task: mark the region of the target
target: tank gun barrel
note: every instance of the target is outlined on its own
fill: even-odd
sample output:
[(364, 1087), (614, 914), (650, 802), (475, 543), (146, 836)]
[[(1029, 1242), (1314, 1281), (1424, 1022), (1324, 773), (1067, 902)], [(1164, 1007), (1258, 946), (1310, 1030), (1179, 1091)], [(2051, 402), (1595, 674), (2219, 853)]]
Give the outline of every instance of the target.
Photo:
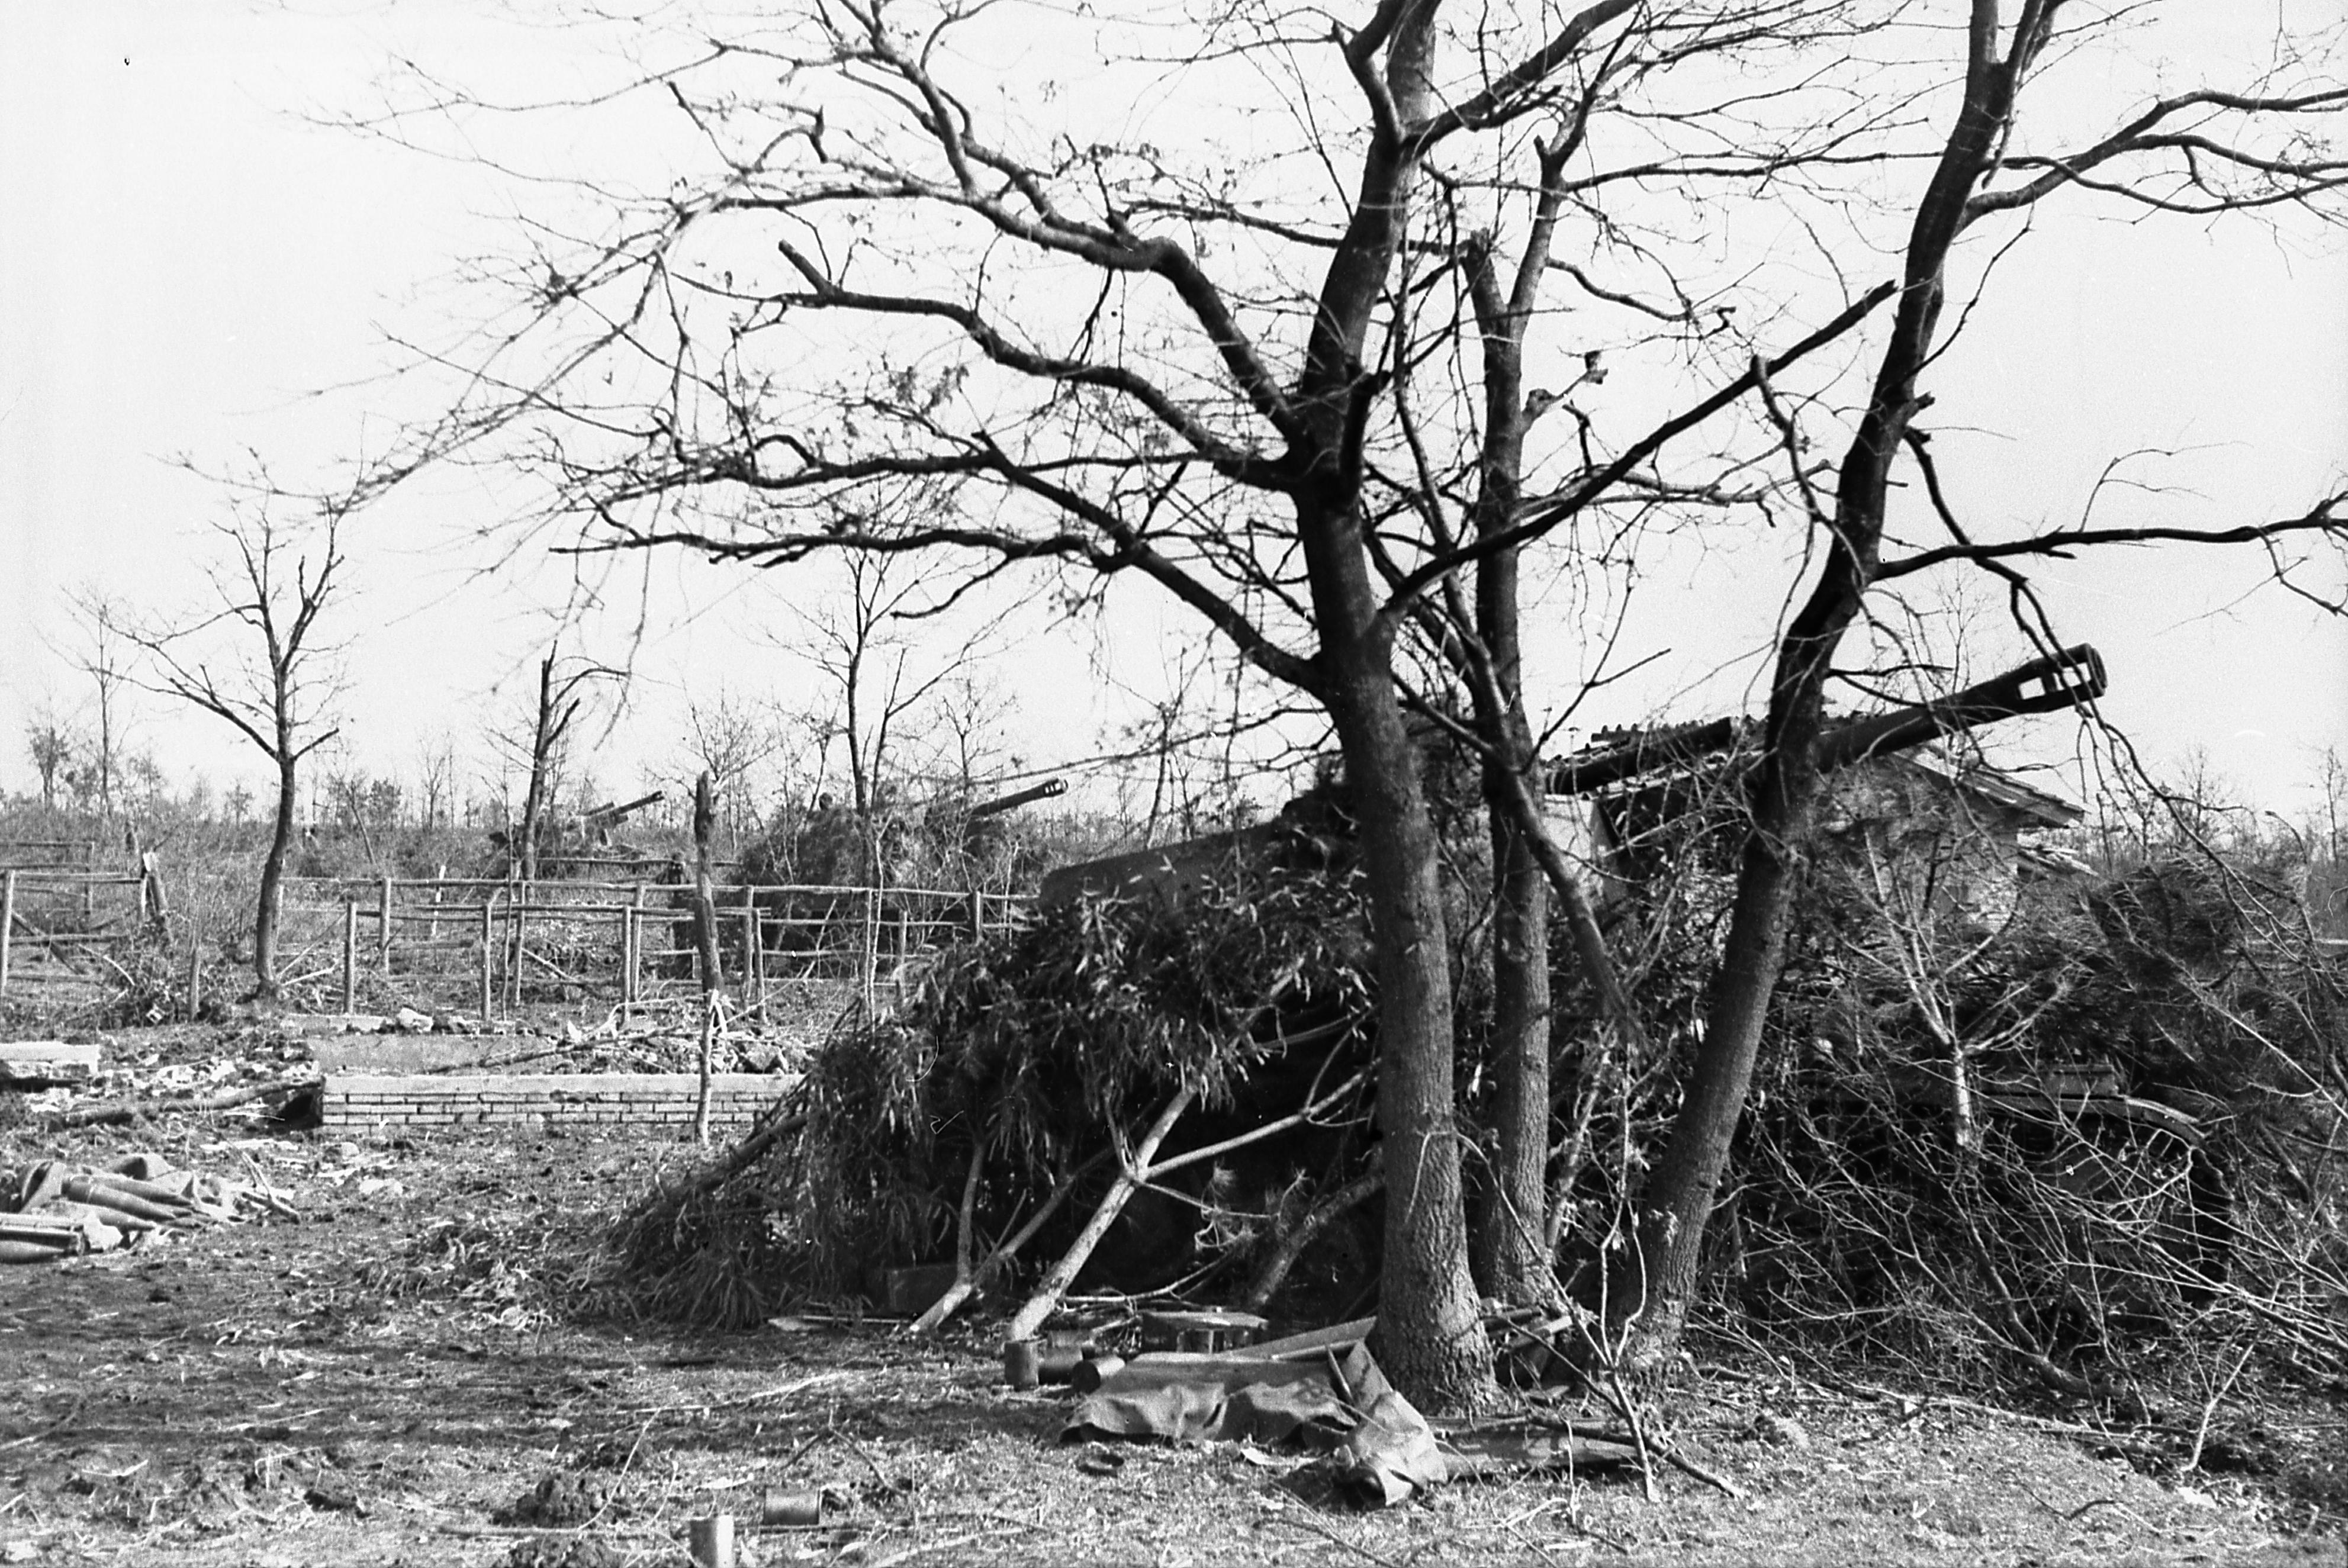
[(639, 810), (660, 802), (665, 792), (655, 791), (632, 801), (623, 804), (606, 804), (583, 813), (580, 819), (582, 825), (591, 827), (605, 826), (615, 825)]
[[(1819, 740), (1820, 771), (1829, 771), (2009, 717), (2075, 708), (2101, 696), (2108, 685), (2105, 664), (2092, 645), (2078, 644), (2034, 660), (1952, 695), (1829, 725)], [(1725, 718), (1640, 735), (1625, 743), (1563, 759), (1550, 769), (1549, 793), (1568, 795), (1588, 793), (1643, 774), (1686, 764), (1736, 746), (1751, 730), (1752, 720)]]
[(1036, 800), (1058, 796), (1066, 793), (1068, 786), (1063, 779), (1053, 778), (1025, 788), (972, 806), (967, 813), (969, 819), (973, 820), (1004, 813)]
[(2079, 644), (2029, 662), (1946, 697), (1832, 726), (1820, 739), (1819, 765), (1825, 772), (2010, 717), (2075, 708), (2102, 695), (2108, 684), (2105, 664), (2092, 645)]

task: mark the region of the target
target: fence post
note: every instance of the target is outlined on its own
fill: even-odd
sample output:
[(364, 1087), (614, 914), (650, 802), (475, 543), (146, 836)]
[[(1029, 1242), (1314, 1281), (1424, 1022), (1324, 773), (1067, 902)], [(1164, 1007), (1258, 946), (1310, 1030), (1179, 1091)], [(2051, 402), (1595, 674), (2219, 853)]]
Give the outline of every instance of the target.
[(0, 993), (5, 993), (8, 986), (12, 954), (18, 872), (13, 868), (0, 875)]
[(358, 906), (355, 899), (346, 897), (343, 953), (343, 986), (344, 1013), (355, 1013), (356, 938), (358, 917)]
[(387, 873), (380, 880), (378, 907), (378, 966), (386, 976), (389, 976), (393, 933), (393, 879)]
[(494, 963), (496, 948), (494, 917), (497, 890), (493, 888), (487, 892), (480, 908), (479, 929), (481, 955), (480, 987), (480, 1009), (485, 1025), (492, 1016), (494, 999)]
[(167, 888), (160, 876), (160, 864), (154, 851), (143, 852), (139, 860), (140, 900), (143, 911), (159, 943), (168, 944), (170, 930), (170, 910)]
[(861, 943), (861, 999), (869, 1014), (876, 1006), (879, 953), (880, 918), (879, 889), (874, 886), (866, 886), (861, 895), (863, 907), (860, 934)]
[(187, 989), (188, 995), (189, 1021), (192, 1022), (198, 1020), (201, 1010), (201, 942), (191, 930), (191, 937)]
[(743, 964), (743, 981), (744, 1001), (747, 1008), (754, 995), (761, 1007), (764, 1001), (763, 969), (758, 916), (753, 891), (746, 886), (742, 920), (745, 936), (745, 951)]
[(642, 1000), (642, 961), (644, 927), (642, 916), (646, 905), (646, 886), (639, 882), (633, 888), (631, 904), (624, 916), (630, 938), (626, 954), (626, 999), (631, 1002)]
[(508, 979), (509, 1005), (511, 1010), (518, 1012), (521, 1004), (526, 949), (526, 922), (525, 903), (529, 884), (522, 884), (509, 906), (512, 933), (512, 958)]

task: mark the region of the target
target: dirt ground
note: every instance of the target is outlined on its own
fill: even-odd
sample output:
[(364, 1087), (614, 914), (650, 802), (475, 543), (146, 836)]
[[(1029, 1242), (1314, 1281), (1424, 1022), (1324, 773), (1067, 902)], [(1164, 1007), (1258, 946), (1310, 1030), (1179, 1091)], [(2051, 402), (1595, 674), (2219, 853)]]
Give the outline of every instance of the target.
[[(690, 1152), (675, 1143), (520, 1132), (355, 1141), (269, 1129), (234, 1112), (120, 1128), (45, 1132), (0, 1108), (0, 1167), (46, 1157), (93, 1164), (147, 1149), (184, 1166), (270, 1184), (301, 1217), (222, 1225), (66, 1264), (0, 1270), (0, 1563), (246, 1564), (684, 1563), (686, 1520), (720, 1512), (754, 1521), (768, 1489), (822, 1491), (822, 1525), (744, 1531), (737, 1562), (766, 1564), (1217, 1563), (2348, 1563), (2335, 1514), (2272, 1483), (2143, 1473), (2092, 1439), (1958, 1404), (1840, 1392), (1747, 1362), (1701, 1368), (1681, 1395), (1673, 1440), (1745, 1493), (1742, 1498), (1664, 1470), (1650, 1501), (1634, 1475), (1453, 1485), (1416, 1504), (1365, 1515), (1333, 1504), (1307, 1457), (1241, 1448), (1059, 1445), (1065, 1391), (1009, 1392), (983, 1327), (922, 1345), (881, 1323), (811, 1322), (726, 1337), (581, 1318), (604, 1222)], [(2292, 1415), (2303, 1454), (2348, 1449), (2348, 1406), (2312, 1399)], [(186, 1060), (208, 1043), (182, 1030), (167, 1046), (110, 1036), (109, 1059)], [(542, 1489), (585, 1521), (526, 1522), (514, 1505)]]

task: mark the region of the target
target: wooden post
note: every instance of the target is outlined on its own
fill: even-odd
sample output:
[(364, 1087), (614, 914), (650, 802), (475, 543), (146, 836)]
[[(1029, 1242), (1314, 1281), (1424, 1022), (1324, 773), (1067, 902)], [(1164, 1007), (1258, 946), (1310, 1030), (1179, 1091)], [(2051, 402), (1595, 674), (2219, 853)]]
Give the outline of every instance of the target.
[(497, 894), (493, 888), (485, 897), (481, 907), (479, 922), (481, 958), (480, 976), (480, 1009), (485, 1024), (492, 1015), (494, 992), (493, 984), (495, 945), (494, 910)]
[(697, 951), (703, 1002), (695, 1122), (695, 1143), (705, 1147), (709, 1141), (712, 1060), (721, 981), (711, 866), (716, 814), (712, 777), (705, 771), (696, 782), (693, 820), (695, 863), (694, 908), (697, 931)]
[(630, 911), (627, 916), (632, 937), (628, 956), (629, 968), (626, 979), (629, 1000), (641, 1000), (643, 996), (642, 963), (645, 926), (643, 916), (647, 905), (647, 888), (643, 883), (634, 885)]
[(345, 1014), (355, 1013), (356, 951), (358, 906), (355, 899), (346, 898), (343, 956), (343, 990), (344, 1010)]
[(170, 913), (167, 890), (160, 876), (159, 863), (154, 852), (143, 852), (139, 857), (140, 897), (142, 910), (150, 923), (154, 933), (160, 940), (168, 941)]
[(983, 890), (973, 889), (970, 896), (970, 935), (973, 942), (983, 941), (985, 935), (984, 907), (985, 895)]
[(378, 920), (378, 967), (386, 976), (389, 976), (393, 933), (393, 879), (387, 873), (380, 880), (377, 917)]
[(510, 907), (512, 944), (511, 961), (508, 978), (509, 1007), (517, 1013), (521, 1006), (526, 949), (526, 908), (529, 883), (521, 884)]
[(196, 1021), (200, 1015), (201, 999), (201, 944), (191, 932), (191, 937), (187, 987), (189, 1021)]
[(861, 891), (862, 915), (860, 925), (860, 989), (863, 1004), (868, 1014), (875, 1009), (879, 952), (880, 910), (878, 887), (869, 886)]
[(635, 968), (634, 949), (636, 936), (633, 911), (629, 906), (622, 905), (618, 912), (620, 944), (620, 997), (623, 1005), (634, 1002)]
[(5, 993), (8, 985), (12, 951), (18, 872), (15, 869), (9, 869), (0, 876), (0, 993)]
[(764, 909), (756, 907), (755, 897), (751, 897), (754, 907), (752, 921), (753, 941), (752, 961), (755, 968), (757, 998), (762, 1021), (767, 999), (767, 975), (764, 945)]
[(427, 917), (427, 943), (437, 943), (438, 932), (438, 911), (442, 901), (443, 886), (447, 874), (447, 866), (444, 862), (436, 870), (429, 914)]
[(741, 976), (745, 1009), (753, 1005), (752, 997), (759, 997), (760, 963), (758, 917), (754, 894), (746, 887), (741, 923), (744, 932), (745, 948)]

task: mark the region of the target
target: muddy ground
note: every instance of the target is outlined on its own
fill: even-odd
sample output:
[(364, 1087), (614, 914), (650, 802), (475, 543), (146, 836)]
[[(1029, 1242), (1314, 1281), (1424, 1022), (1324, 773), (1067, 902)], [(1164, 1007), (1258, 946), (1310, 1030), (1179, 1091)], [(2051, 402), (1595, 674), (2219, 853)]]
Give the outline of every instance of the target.
[[(820, 1527), (745, 1532), (739, 1562), (807, 1564), (1187, 1563), (2348, 1563), (2319, 1473), (2348, 1445), (2348, 1404), (2311, 1393), (2260, 1419), (2269, 1441), (2296, 1456), (2294, 1476), (2211, 1477), (2054, 1427), (2066, 1412), (2008, 1413), (1816, 1382), (1747, 1354), (1708, 1358), (1679, 1393), (1672, 1440), (1746, 1493), (1735, 1499), (1674, 1471), (1659, 1474), (1653, 1501), (1632, 1474), (1454, 1485), (1415, 1505), (1364, 1515), (1334, 1504), (1307, 1457), (1224, 1446), (1113, 1448), (1056, 1443), (1066, 1395), (1006, 1391), (983, 1326), (918, 1345), (885, 1323), (813, 1322), (720, 1337), (635, 1321), (584, 1319), (608, 1218), (691, 1155), (678, 1143), (521, 1132), (355, 1140), (270, 1129), (245, 1112), (170, 1118), (140, 1127), (46, 1132), (0, 1107), (0, 1166), (48, 1157), (98, 1164), (134, 1149), (275, 1188), (302, 1217), (216, 1226), (119, 1253), (0, 1272), (0, 1563), (373, 1564), (684, 1563), (686, 1520), (719, 1512), (754, 1519), (768, 1489), (822, 1492)], [(109, 1060), (189, 1061), (252, 1047), (251, 1030), (108, 1040)], [(515, 1507), (545, 1489), (556, 1521)]]

